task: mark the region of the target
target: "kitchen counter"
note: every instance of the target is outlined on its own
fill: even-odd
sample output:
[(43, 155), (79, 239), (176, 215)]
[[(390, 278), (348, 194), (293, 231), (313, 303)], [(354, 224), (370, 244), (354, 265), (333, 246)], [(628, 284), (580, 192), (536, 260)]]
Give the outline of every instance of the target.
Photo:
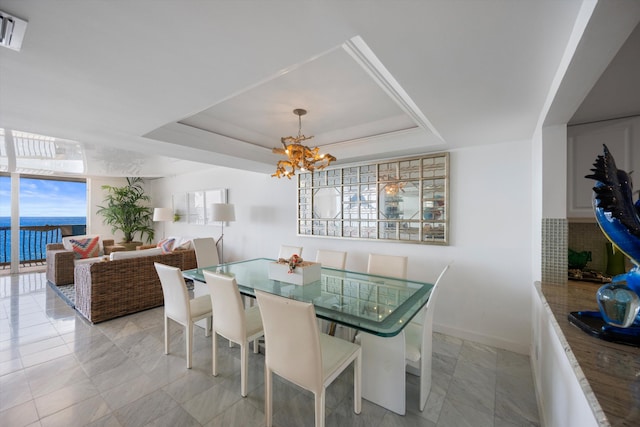
[(559, 338), (584, 394), (592, 409), (596, 419), (600, 425), (625, 426), (640, 426), (640, 348), (608, 342), (591, 336), (569, 323), (567, 316), (571, 311), (590, 310), (598, 310), (595, 294), (600, 285), (586, 282), (568, 281), (567, 285), (547, 284), (536, 284), (536, 288), (546, 302), (557, 323), (556, 331)]

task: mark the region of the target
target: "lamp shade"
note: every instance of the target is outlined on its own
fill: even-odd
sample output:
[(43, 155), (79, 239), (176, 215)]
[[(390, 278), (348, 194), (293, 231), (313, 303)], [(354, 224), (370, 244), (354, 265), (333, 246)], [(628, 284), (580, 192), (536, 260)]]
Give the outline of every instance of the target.
[(220, 221), (224, 222), (235, 221), (235, 212), (234, 205), (230, 204), (220, 203), (215, 203), (211, 205), (211, 220), (216, 221)]
[(168, 221), (172, 221), (174, 216), (173, 211), (171, 208), (154, 208), (153, 217), (153, 222)]

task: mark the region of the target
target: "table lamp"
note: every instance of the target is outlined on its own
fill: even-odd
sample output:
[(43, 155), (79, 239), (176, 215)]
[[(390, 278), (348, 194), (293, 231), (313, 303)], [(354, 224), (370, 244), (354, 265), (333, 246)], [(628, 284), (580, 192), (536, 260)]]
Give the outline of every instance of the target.
[(221, 243), (221, 252), (220, 263), (223, 264), (224, 262), (224, 244), (223, 240), (224, 234), (224, 222), (230, 222), (235, 221), (235, 214), (234, 205), (230, 204), (222, 203), (215, 203), (211, 205), (211, 219), (214, 221), (220, 221), (222, 227), (221, 232), (221, 236), (218, 241)]
[(153, 222), (162, 222), (162, 231), (163, 241), (165, 238), (165, 222), (173, 220), (173, 210), (170, 208), (163, 207), (159, 208), (154, 208), (153, 217)]

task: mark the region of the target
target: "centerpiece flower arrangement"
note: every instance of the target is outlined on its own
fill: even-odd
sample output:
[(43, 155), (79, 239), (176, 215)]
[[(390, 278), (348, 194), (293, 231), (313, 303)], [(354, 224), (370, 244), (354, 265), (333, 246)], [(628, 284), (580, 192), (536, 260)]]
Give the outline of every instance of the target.
[(278, 259), (278, 263), (284, 264), (288, 264), (289, 268), (288, 274), (289, 273), (293, 273), (296, 267), (300, 265), (304, 262), (302, 258), (298, 255), (297, 254), (293, 254), (289, 259), (284, 258), (280, 258)]

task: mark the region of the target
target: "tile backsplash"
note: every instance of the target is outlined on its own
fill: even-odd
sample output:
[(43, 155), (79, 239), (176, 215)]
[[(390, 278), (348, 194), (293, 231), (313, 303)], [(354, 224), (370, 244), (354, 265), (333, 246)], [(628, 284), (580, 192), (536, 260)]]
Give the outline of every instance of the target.
[[(595, 270), (601, 272), (606, 272), (607, 266), (607, 255), (606, 244), (608, 241), (596, 223), (574, 223), (570, 222), (568, 229), (568, 248), (579, 252), (586, 251), (590, 251), (592, 255), (592, 260), (587, 264), (585, 268)], [(625, 259), (625, 263), (628, 271), (630, 267), (629, 260)]]
[(542, 268), (541, 277), (543, 282), (564, 284), (567, 280), (567, 219), (549, 218), (542, 218), (542, 255), (541, 259), (542, 263)]

